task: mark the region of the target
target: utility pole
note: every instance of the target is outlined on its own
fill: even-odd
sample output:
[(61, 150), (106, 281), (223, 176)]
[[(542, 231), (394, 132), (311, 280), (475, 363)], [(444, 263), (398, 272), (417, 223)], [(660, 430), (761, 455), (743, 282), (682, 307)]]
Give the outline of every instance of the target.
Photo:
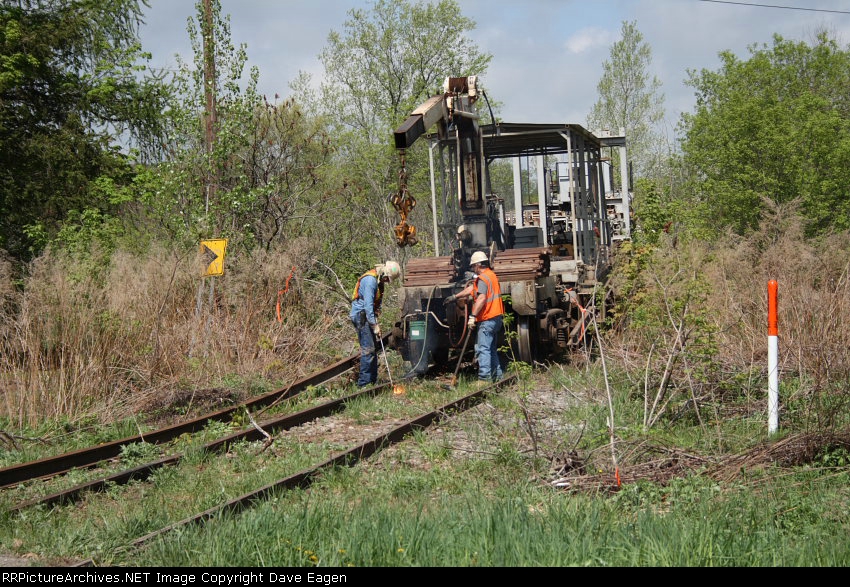
[(207, 215), (209, 211), (210, 200), (215, 201), (216, 190), (218, 183), (218, 172), (213, 160), (213, 155), (216, 139), (217, 116), (216, 109), (216, 78), (215, 55), (214, 22), (212, 7), (212, 0), (203, 0), (204, 15), (202, 27), (204, 62), (204, 89), (206, 105), (205, 116), (205, 127), (206, 151), (211, 166), (208, 177), (205, 202)]
[[(216, 105), (216, 79), (215, 56), (214, 19), (212, 7), (212, 0), (203, 0), (203, 17), (201, 21), (201, 29), (203, 41), (203, 51), (204, 73), (203, 77), (205, 101), (205, 150), (208, 161), (208, 169), (205, 188), (205, 217), (209, 223), (210, 202), (216, 203), (216, 194), (218, 182), (218, 167), (214, 159), (214, 149), (216, 141), (217, 120)], [(201, 318), (202, 297), (206, 279), (206, 273), (199, 284), (196, 305), (196, 318)], [(214, 305), (214, 290), (215, 278), (210, 280), (209, 297), (209, 304), (210, 312)], [(193, 356), (195, 348), (195, 333), (193, 332), (190, 345), (189, 356)], [(212, 316), (208, 314), (205, 329), (208, 333)], [(217, 219), (213, 230), (219, 231)]]

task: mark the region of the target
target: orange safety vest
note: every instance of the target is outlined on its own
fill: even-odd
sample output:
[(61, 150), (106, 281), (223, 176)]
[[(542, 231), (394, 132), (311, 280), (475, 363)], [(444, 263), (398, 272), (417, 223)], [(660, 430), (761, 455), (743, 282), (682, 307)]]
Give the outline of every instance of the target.
[(382, 299), (385, 283), (378, 277), (378, 272), (374, 269), (370, 269), (363, 274), (357, 281), (352, 298), (352, 302), (362, 297), (359, 293), (360, 284), (362, 279), (368, 275), (375, 277), (378, 283), (378, 284), (374, 300), (374, 309), (378, 311), (381, 307)]
[(486, 268), (478, 275), (473, 287), (474, 291), (473, 295), (475, 299), (479, 293), (478, 286), (482, 281), (485, 288), (481, 292), (486, 295), (484, 306), (476, 318), (478, 322), (493, 318), (503, 314), (504, 310), (503, 302), (501, 296), (500, 285), (496, 275), (490, 268)]

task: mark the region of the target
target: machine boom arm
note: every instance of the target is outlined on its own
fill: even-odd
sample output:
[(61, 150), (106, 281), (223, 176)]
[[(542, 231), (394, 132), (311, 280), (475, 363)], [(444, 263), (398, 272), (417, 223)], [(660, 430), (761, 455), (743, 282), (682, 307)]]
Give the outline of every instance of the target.
[(448, 117), (448, 111), (444, 95), (438, 95), (431, 98), (414, 110), (404, 123), (399, 126), (394, 134), (396, 149), (408, 148), (431, 127), (439, 122), (444, 122)]
[(390, 195), (390, 200), (402, 219), (395, 228), (397, 244), (403, 246), (416, 244), (415, 227), (407, 223), (407, 219), (416, 201), (408, 192), (406, 181), (405, 151), (433, 127), (437, 127), (440, 140), (446, 140), (451, 131), (456, 133), (458, 175), (461, 179), (458, 186), (461, 210), (464, 216), (468, 214), (483, 215), (482, 176), (482, 158), (480, 130), (478, 124), (478, 116), (473, 110), (472, 106), (478, 98), (478, 76), (446, 77), (442, 94), (433, 96), (418, 106), (394, 132), (395, 147), (399, 151), (402, 160), (398, 193)]

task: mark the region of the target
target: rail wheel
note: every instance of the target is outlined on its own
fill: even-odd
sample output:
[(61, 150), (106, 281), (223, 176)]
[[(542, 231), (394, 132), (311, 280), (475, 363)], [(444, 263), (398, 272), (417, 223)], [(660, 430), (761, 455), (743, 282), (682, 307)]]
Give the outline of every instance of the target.
[(534, 363), (536, 349), (534, 323), (534, 316), (517, 316), (517, 334), (516, 343), (518, 354), (520, 361), (530, 364)]

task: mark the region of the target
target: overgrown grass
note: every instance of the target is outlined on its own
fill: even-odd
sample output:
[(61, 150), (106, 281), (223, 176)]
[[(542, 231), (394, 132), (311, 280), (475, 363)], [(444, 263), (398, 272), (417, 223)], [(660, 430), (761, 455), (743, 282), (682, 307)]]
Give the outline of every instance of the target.
[[(342, 467), (325, 472), (308, 490), (283, 491), (238, 515), (219, 515), (202, 524), (182, 526), (138, 550), (126, 548), (133, 539), (309, 466), (342, 447), (333, 442), (304, 443), (295, 436), (279, 435), (270, 451), (261, 451), (258, 443), (238, 443), (225, 455), (210, 455), (183, 445), (188, 457), (178, 466), (158, 470), (149, 482), (114, 487), (104, 494), (89, 496), (77, 506), (29, 509), (0, 519), (0, 550), (38, 554), (41, 560), (95, 558), (97, 564), (127, 566), (275, 566), (280, 567), (427, 566), (843, 566), (850, 562), (850, 547), (844, 538), (849, 527), (843, 513), (850, 502), (848, 452), (832, 451), (808, 465), (791, 468), (769, 467), (743, 471), (733, 482), (720, 482), (696, 469), (665, 484), (645, 480), (624, 484), (617, 492), (569, 491), (548, 484), (550, 458), (575, 448), (602, 470), (610, 468), (606, 431), (599, 398), (600, 371), (592, 367), (572, 374), (560, 370), (550, 377), (532, 376), (521, 381), (513, 393), (489, 395), (485, 402), (426, 433), (421, 431), (351, 468)], [(357, 401), (345, 411), (348, 420), (386, 424), (407, 416), (411, 406), (439, 405), (450, 399), (443, 388), (410, 386), (406, 397), (382, 398), (372, 407)], [(680, 422), (673, 426), (657, 427), (646, 441), (662, 446), (689, 446), (694, 452), (716, 446), (700, 440), (701, 427)], [(620, 410), (617, 429), (625, 440), (641, 437), (641, 412)], [(745, 445), (764, 435), (764, 421), (747, 425), (741, 432), (723, 428)], [(642, 454), (622, 452), (619, 464), (626, 470), (641, 463)], [(128, 465), (148, 456), (143, 447), (131, 447), (122, 457)]]
[[(18, 430), (47, 420), (66, 421), (74, 425), (93, 417), (100, 422), (110, 422), (172, 403), (188, 390), (219, 389), (224, 397), (236, 387), (243, 397), (252, 394), (251, 380), (294, 381), (355, 349), (356, 341), (347, 318), (348, 292), (312, 285), (310, 248), (299, 242), (290, 252), (241, 254), (235, 250), (229, 258), (227, 277), (200, 279), (204, 262), (192, 251), (150, 248), (144, 255), (117, 252), (108, 267), (98, 269), (93, 279), (60, 254), (47, 254), (35, 262), (27, 275), (16, 283), (10, 265), (0, 263), (0, 380), (4, 394), (0, 407), (0, 429)], [(294, 265), (306, 268), (292, 279), (286, 296), (278, 296)]]
[[(619, 394), (628, 393), (632, 401), (644, 411), (643, 424), (647, 429), (671, 421), (687, 405), (701, 407), (690, 412), (704, 428), (729, 416), (726, 405), (757, 412), (763, 410), (767, 385), (767, 283), (776, 279), (779, 289), (779, 359), (782, 418), (795, 429), (816, 430), (845, 429), (850, 423), (850, 335), (845, 326), (850, 319), (850, 233), (833, 234), (816, 240), (804, 238), (800, 215), (791, 207), (771, 210), (758, 231), (746, 237), (732, 235), (711, 244), (669, 234), (655, 247), (626, 246), (621, 262), (623, 269), (614, 277), (621, 305), (603, 344), (609, 360), (622, 375), (622, 383), (614, 386)], [(725, 439), (718, 437), (721, 449)]]
[[(484, 402), (353, 467), (328, 471), (308, 490), (285, 491), (243, 513), (177, 529), (139, 551), (125, 550), (133, 539), (318, 462), (343, 446), (339, 439), (307, 444), (281, 434), (267, 452), (253, 443), (238, 443), (223, 455), (206, 454), (195, 441), (168, 447), (187, 453), (180, 465), (157, 470), (150, 483), (134, 483), (88, 497), (78, 507), (36, 508), (0, 518), (0, 551), (51, 557), (94, 558), (101, 564), (160, 566), (846, 566), (850, 561), (846, 512), (850, 503), (848, 449), (830, 445), (790, 464), (770, 461), (723, 476), (712, 474), (709, 466), (802, 432), (846, 432), (850, 426), (850, 343), (844, 325), (850, 322), (850, 234), (806, 241), (794, 213), (777, 210), (758, 233), (709, 245), (671, 237), (657, 246), (623, 251), (625, 267), (616, 279), (621, 306), (583, 359), (533, 370), (515, 363), (520, 378), (512, 394), (488, 396)], [(0, 462), (13, 463), (138, 433), (145, 415), (182, 413), (261, 392), (298, 379), (321, 364), (357, 350), (347, 318), (347, 291), (332, 295), (319, 280), (295, 280), (279, 323), (274, 308), (280, 283), (289, 276), (295, 252), (237, 258), (228, 279), (217, 281), (212, 302), (196, 317), (197, 268), (185, 253), (152, 251), (149, 258), (116, 256), (100, 281), (62, 273), (66, 260), (41, 258), (21, 288), (0, 279), (0, 377), (4, 392), (0, 429), (12, 438), (0, 449)], [(387, 426), (472, 390), (463, 380), (451, 393), (433, 383), (409, 384), (405, 396), (350, 403), (344, 413), (357, 425)], [(776, 278), (780, 292), (780, 435), (767, 437), (767, 377), (766, 284)], [(638, 470), (663, 471), (688, 458), (696, 464), (668, 476), (636, 478), (612, 489), (616, 477)], [(551, 482), (558, 476), (572, 479), (597, 475), (597, 489), (568, 490)], [(352, 391), (341, 381), (302, 398), (311, 401)], [(123, 466), (148, 458), (148, 445), (129, 447), (121, 457)], [(396, 354), (390, 352), (393, 374), (402, 374)], [(630, 261), (643, 270), (630, 273)]]
[(404, 566), (842, 566), (850, 562), (850, 547), (844, 539), (847, 525), (833, 508), (837, 500), (847, 500), (848, 473), (805, 472), (780, 480), (765, 479), (755, 488), (740, 487), (722, 488), (700, 477), (687, 478), (661, 489), (651, 484), (629, 486), (609, 500), (554, 491), (536, 484), (516, 482), (516, 474), (505, 474), (510, 464), (493, 462), (486, 471), (462, 468), (448, 474), (442, 470), (379, 476), (340, 470), (309, 491), (293, 491), (240, 516), (222, 518), (202, 528), (190, 528), (133, 556), (134, 564), (157, 566), (282, 566), (303, 567)]

